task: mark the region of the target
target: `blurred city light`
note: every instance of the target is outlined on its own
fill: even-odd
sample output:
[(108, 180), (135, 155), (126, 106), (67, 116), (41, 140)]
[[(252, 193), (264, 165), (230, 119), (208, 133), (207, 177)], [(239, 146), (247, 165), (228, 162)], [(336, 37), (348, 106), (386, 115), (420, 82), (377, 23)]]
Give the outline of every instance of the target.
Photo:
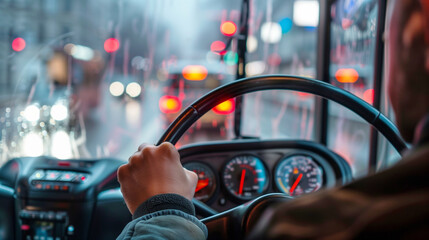
[(75, 58), (79, 60), (88, 61), (94, 58), (94, 51), (90, 48), (85, 46), (79, 45), (72, 45), (70, 49), (70, 54)]
[(245, 66), (247, 76), (254, 76), (259, 75), (264, 73), (266, 65), (264, 61), (254, 61), (246, 64), (246, 68)]
[(224, 56), (224, 60), (225, 64), (230, 65), (230, 66), (235, 65), (238, 61), (238, 54), (234, 52), (228, 51)]
[(236, 33), (237, 27), (235, 23), (231, 21), (226, 21), (221, 24), (220, 29), (221, 33), (225, 35), (226, 36), (232, 36)]
[(367, 102), (372, 105), (374, 100), (374, 89), (369, 89), (365, 90), (365, 91), (363, 95), (363, 99)]
[(141, 93), (141, 87), (138, 83), (134, 82), (132, 82), (128, 84), (126, 88), (126, 92), (129, 96), (134, 98), (139, 96)]
[(110, 84), (109, 90), (111, 94), (112, 95), (116, 97), (121, 96), (124, 92), (125, 89), (124, 86), (121, 82), (115, 81)]
[(281, 25), (282, 33), (284, 34), (288, 33), (292, 28), (293, 24), (293, 22), (290, 18), (286, 17), (279, 21), (280, 27)]
[(17, 38), (15, 38), (12, 42), (12, 49), (17, 52), (24, 50), (26, 46), (26, 43), (24, 39), (19, 37)]
[(72, 152), (72, 148), (71, 144), (70, 137), (67, 132), (66, 132), (62, 130), (56, 132), (52, 135), (51, 148), (51, 152), (52, 156), (53, 156), (60, 159), (69, 159), (73, 157)]
[(106, 40), (105, 40), (104, 44), (104, 48), (106, 52), (110, 53), (114, 52), (118, 50), (120, 46), (120, 44), (118, 40), (114, 38), (110, 38)]
[(40, 118), (40, 111), (39, 107), (33, 104), (26, 107), (22, 115), (27, 121), (34, 122), (38, 121)]
[(210, 47), (211, 51), (222, 55), (225, 54), (225, 48), (226, 46), (224, 42), (220, 41), (214, 41), (211, 45)]
[(24, 136), (22, 144), (22, 149), (24, 156), (27, 156), (34, 157), (42, 155), (44, 152), (44, 145), (42, 136), (34, 132), (31, 132)]
[(167, 114), (172, 113), (176, 113), (182, 108), (180, 100), (177, 97), (173, 96), (164, 96), (160, 98), (159, 103), (159, 107), (161, 111), (162, 112)]
[(282, 29), (279, 23), (273, 22), (267, 22), (263, 24), (261, 28), (261, 38), (264, 42), (273, 44), (277, 43), (281, 40), (282, 34)]
[(256, 37), (252, 35), (250, 35), (249, 37), (248, 35), (247, 42), (247, 51), (250, 53), (254, 52), (257, 49), (258, 45), (258, 41)]
[(273, 53), (268, 56), (268, 64), (272, 66), (279, 66), (281, 62), (281, 58), (279, 54), (275, 53)]
[(359, 76), (358, 72), (354, 69), (350, 68), (345, 68), (341, 69), (338, 69), (335, 74), (335, 78), (338, 79), (336, 80), (342, 83), (353, 83), (357, 81), (359, 77)]
[(54, 104), (51, 108), (50, 113), (51, 117), (55, 120), (58, 121), (62, 121), (66, 119), (69, 115), (68, 113), (68, 109), (65, 105), (61, 104)]
[(294, 2), (293, 11), (293, 21), (297, 26), (308, 27), (316, 27), (318, 26), (319, 16), (319, 2), (316, 0), (299, 0)]
[(225, 115), (234, 112), (235, 108), (235, 103), (234, 99), (230, 99), (228, 100), (223, 102), (219, 104), (211, 110), (217, 114)]
[(204, 80), (207, 76), (208, 72), (206, 68), (204, 66), (198, 65), (189, 65), (185, 67), (184, 67), (182, 71), (182, 74), (185, 79), (193, 81), (199, 81)]

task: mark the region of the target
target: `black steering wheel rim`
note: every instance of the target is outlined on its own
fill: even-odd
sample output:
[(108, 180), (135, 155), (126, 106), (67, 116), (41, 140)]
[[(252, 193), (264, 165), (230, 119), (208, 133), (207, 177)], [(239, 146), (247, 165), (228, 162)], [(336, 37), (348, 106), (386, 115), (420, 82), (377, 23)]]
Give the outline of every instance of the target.
[(219, 87), (211, 91), (195, 101), (189, 106), (172, 122), (159, 140), (157, 146), (163, 142), (169, 142), (175, 145), (180, 138), (197, 120), (214, 107), (223, 102), (229, 99), (237, 97), (247, 93), (266, 90), (290, 90), (310, 93), (336, 102), (352, 111), (364, 119), (383, 135), (401, 155), (407, 149), (407, 145), (400, 135), (395, 125), (379, 111), (362, 99), (347, 91), (321, 81), (303, 77), (287, 75), (263, 75), (254, 77), (244, 78)]

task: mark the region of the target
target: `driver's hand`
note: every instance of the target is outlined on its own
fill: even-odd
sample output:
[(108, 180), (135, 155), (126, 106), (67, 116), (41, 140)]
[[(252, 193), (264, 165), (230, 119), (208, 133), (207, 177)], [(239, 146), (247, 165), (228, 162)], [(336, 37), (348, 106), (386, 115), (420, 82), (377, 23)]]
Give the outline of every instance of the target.
[(193, 198), (198, 179), (196, 174), (182, 167), (179, 154), (175, 147), (170, 143), (165, 142), (158, 146), (148, 145), (142, 144), (138, 149), (138, 151), (131, 156), (128, 163), (119, 167), (117, 172), (122, 194), (129, 211), (133, 214), (139, 205), (151, 197), (160, 194), (169, 193), (173, 193), (181, 195), (190, 200)]

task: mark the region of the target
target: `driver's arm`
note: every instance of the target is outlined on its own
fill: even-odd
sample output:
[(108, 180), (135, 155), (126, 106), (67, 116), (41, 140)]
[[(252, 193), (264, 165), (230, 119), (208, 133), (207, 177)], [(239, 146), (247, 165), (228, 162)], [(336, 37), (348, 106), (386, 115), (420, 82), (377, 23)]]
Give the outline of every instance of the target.
[(204, 224), (199, 221), (195, 216), (195, 212), (194, 207), (191, 201), (198, 179), (196, 174), (183, 168), (180, 162), (180, 157), (177, 151), (173, 145), (169, 143), (164, 143), (157, 147), (145, 145), (141, 145), (136, 153), (131, 156), (128, 163), (121, 166), (118, 170), (118, 178), (125, 201), (128, 208), (133, 216), (133, 220), (123, 230), (118, 239), (207, 239), (207, 230)]

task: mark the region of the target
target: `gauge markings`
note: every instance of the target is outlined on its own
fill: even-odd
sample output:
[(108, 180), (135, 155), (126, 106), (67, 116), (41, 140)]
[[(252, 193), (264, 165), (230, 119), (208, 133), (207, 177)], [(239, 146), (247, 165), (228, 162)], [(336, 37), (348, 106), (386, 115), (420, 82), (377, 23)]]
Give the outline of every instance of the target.
[(222, 175), (222, 179), (225, 187), (231, 195), (241, 200), (249, 200), (260, 195), (267, 189), (268, 185), (268, 173), (264, 165), (260, 159), (252, 155), (241, 155), (234, 158), (227, 162), (223, 170)]

